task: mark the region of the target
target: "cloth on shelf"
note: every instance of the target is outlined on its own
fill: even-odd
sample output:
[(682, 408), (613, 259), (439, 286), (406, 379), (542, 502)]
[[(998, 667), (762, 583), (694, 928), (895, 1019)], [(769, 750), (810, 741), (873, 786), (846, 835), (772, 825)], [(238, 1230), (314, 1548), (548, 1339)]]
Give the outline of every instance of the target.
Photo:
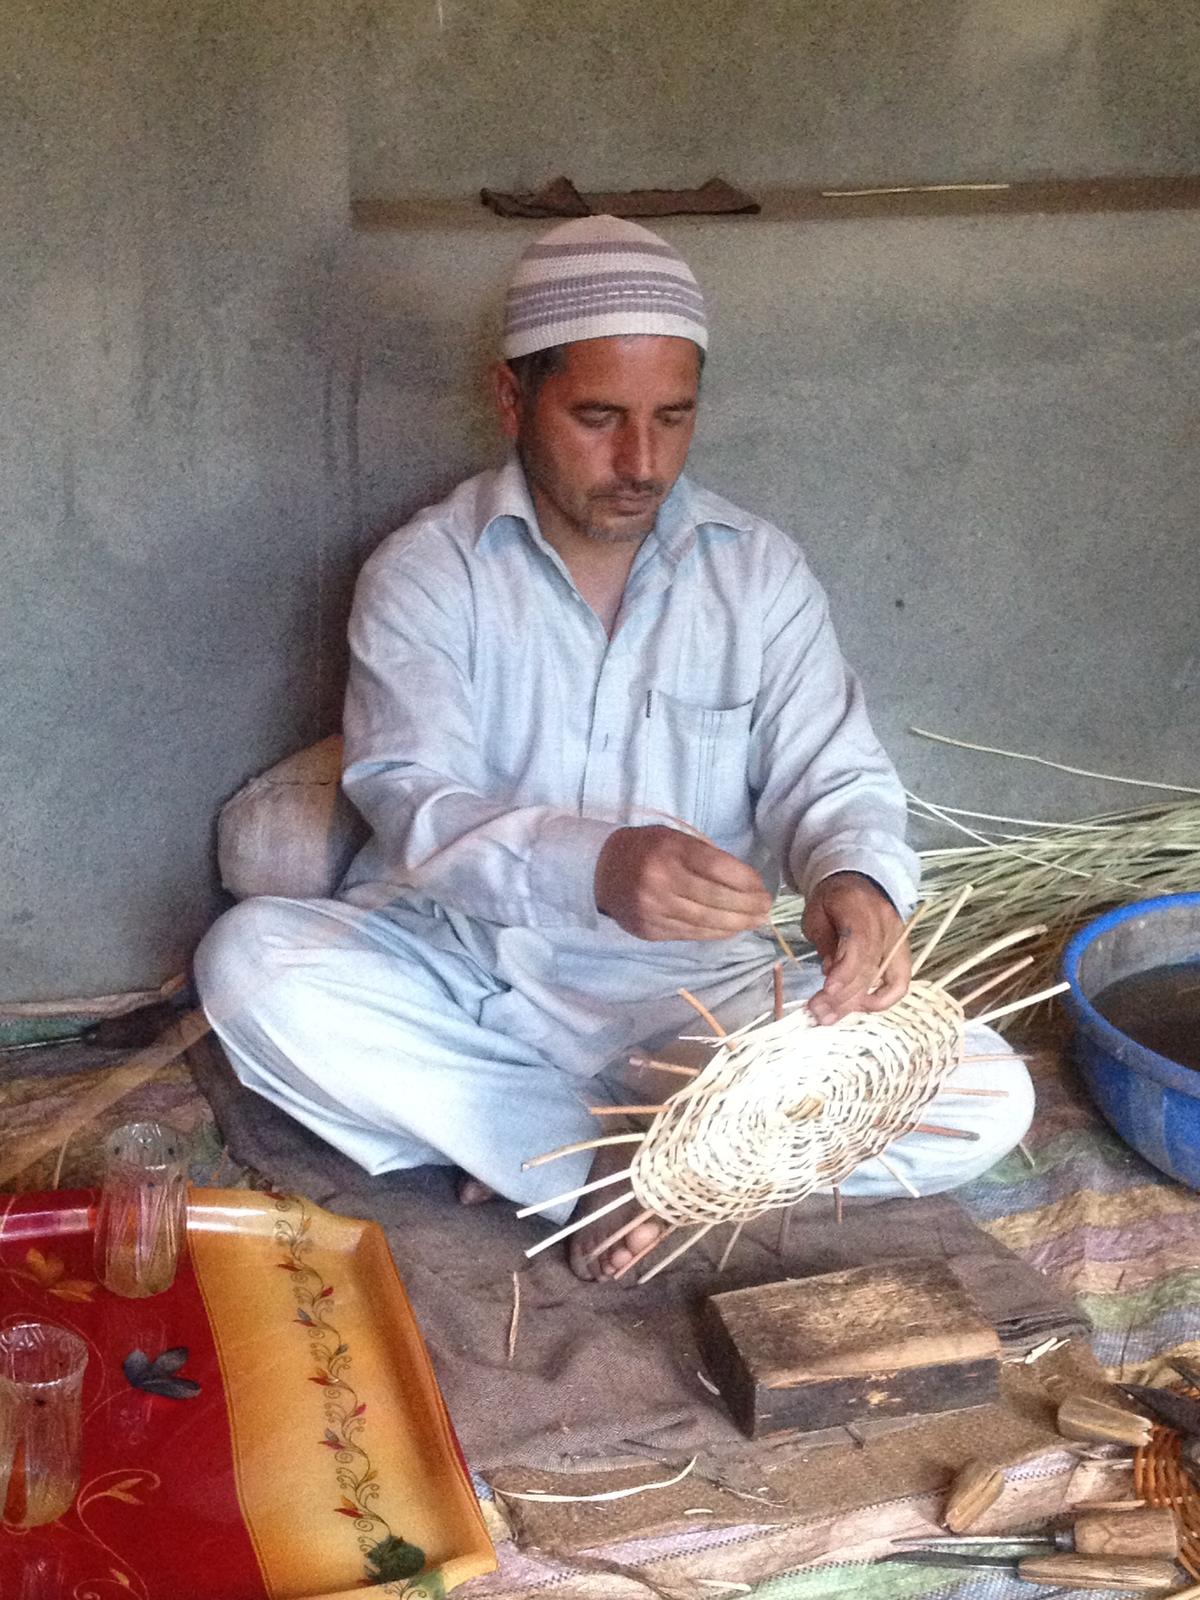
[(625, 218), (649, 218), (676, 215), (718, 215), (757, 214), (761, 208), (753, 197), (717, 176), (692, 189), (654, 189), (581, 193), (567, 176), (559, 176), (532, 193), (510, 193), (482, 188), (481, 202), (503, 218), (566, 218), (605, 214)]

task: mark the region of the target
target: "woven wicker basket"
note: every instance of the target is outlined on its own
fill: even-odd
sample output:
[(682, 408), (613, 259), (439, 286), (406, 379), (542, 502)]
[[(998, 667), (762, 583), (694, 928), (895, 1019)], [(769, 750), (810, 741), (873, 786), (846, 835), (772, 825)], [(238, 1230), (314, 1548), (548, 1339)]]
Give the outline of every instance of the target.
[[(689, 1080), (660, 1106), (647, 1108), (653, 1119), (643, 1131), (604, 1135), (539, 1157), (532, 1165), (595, 1146), (629, 1143), (637, 1145), (630, 1166), (519, 1212), (525, 1216), (624, 1180), (623, 1192), (529, 1249), (529, 1256), (633, 1201), (638, 1211), (591, 1251), (595, 1257), (644, 1221), (656, 1218), (667, 1224), (663, 1234), (624, 1267), (626, 1271), (676, 1229), (691, 1226), (697, 1231), (642, 1275), (645, 1282), (722, 1222), (741, 1226), (773, 1208), (792, 1206), (816, 1190), (834, 1190), (865, 1161), (877, 1160), (912, 1194), (912, 1185), (886, 1159), (887, 1146), (923, 1125), (921, 1116), (962, 1061), (967, 1006), (1013, 979), (1032, 959), (1025, 956), (956, 999), (949, 987), (1008, 948), (1045, 932), (1041, 927), (1023, 928), (994, 941), (931, 982), (917, 977), (968, 896), (969, 888), (956, 897), (916, 960), (909, 992), (883, 1013), (852, 1013), (830, 1026), (817, 1026), (803, 1001), (776, 1008), (731, 1034), (683, 990), (710, 1025), (713, 1054), (703, 1069), (672, 1068)], [(1036, 1003), (1065, 986), (1008, 1002), (969, 1019), (981, 1024)], [(955, 1129), (926, 1129), (954, 1136)]]

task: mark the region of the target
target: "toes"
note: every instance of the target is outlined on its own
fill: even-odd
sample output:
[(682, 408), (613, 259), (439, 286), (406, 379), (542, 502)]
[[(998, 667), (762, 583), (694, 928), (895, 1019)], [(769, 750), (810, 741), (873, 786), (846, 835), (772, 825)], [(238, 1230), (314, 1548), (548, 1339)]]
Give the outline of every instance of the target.
[(622, 1241), (610, 1249), (602, 1259), (603, 1269), (607, 1276), (612, 1276), (632, 1261), (634, 1252), (627, 1247), (626, 1242)]
[(627, 1257), (631, 1258), (647, 1248), (661, 1237), (664, 1231), (663, 1224), (655, 1222), (648, 1222), (632, 1230), (624, 1242), (627, 1247)]
[(474, 1177), (467, 1175), (460, 1179), (458, 1186), (458, 1202), (465, 1206), (477, 1206), (496, 1198), (496, 1191)]
[(590, 1246), (589, 1241), (576, 1239), (571, 1242), (568, 1252), (568, 1264), (577, 1277), (585, 1281), (594, 1281), (597, 1276), (597, 1262), (585, 1260)]

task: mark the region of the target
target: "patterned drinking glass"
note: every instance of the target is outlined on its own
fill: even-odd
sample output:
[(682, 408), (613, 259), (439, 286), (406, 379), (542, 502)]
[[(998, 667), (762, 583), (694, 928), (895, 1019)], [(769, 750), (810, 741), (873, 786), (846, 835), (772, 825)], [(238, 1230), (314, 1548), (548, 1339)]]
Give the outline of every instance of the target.
[(87, 1345), (76, 1334), (50, 1323), (23, 1322), (0, 1329), (0, 1403), (12, 1413), (13, 1451), (3, 1515), (7, 1525), (28, 1528), (56, 1520), (72, 1506), (79, 1484), (82, 1382), (88, 1357)]
[(171, 1287), (186, 1236), (187, 1168), (183, 1139), (176, 1131), (156, 1122), (138, 1122), (118, 1128), (104, 1141), (104, 1171), (95, 1227), (94, 1262), (96, 1275), (111, 1291), (123, 1297), (140, 1298), (159, 1293)]

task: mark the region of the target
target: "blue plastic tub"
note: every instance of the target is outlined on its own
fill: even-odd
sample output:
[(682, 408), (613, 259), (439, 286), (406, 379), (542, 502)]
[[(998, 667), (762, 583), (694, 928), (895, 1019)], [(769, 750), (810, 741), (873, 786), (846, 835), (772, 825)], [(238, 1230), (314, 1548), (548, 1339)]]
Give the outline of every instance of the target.
[(1132, 1040), (1103, 1017), (1090, 1000), (1118, 980), (1164, 964), (1200, 960), (1200, 892), (1149, 899), (1106, 914), (1080, 930), (1066, 946), (1062, 971), (1070, 986), (1067, 997), (1075, 1019), (1074, 1054), (1088, 1088), (1105, 1119), (1124, 1140), (1162, 1172), (1200, 1191), (1200, 1073), (1173, 1061)]

